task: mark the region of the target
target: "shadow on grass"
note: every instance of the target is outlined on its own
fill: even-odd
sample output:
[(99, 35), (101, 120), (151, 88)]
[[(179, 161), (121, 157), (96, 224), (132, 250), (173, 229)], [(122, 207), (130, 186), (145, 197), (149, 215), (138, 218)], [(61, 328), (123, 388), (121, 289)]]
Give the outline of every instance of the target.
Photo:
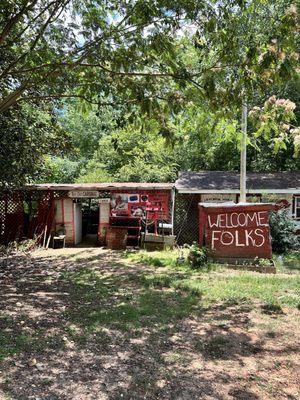
[(196, 341), (195, 348), (196, 351), (200, 352), (205, 359), (219, 359), (228, 360), (237, 359), (241, 357), (248, 357), (256, 354), (262, 352), (263, 348), (263, 342), (255, 343), (250, 343), (249, 335), (241, 333), (234, 333), (229, 330), (226, 332), (216, 334), (215, 332), (211, 331), (206, 332), (205, 336)]
[(73, 300), (65, 314), (67, 319), (83, 326), (90, 331), (100, 326), (124, 330), (141, 328), (146, 326), (167, 324), (173, 320), (183, 318), (191, 313), (194, 307), (199, 306), (199, 298), (190, 294), (181, 294), (172, 289), (168, 290), (172, 277), (165, 276), (161, 277), (150, 276), (141, 272), (131, 275), (119, 275), (99, 276), (92, 270), (85, 268), (77, 272), (62, 274), (61, 278), (71, 283), (70, 295)]
[[(264, 351), (264, 340), (253, 341), (246, 328), (250, 327), (249, 304), (241, 304), (237, 299), (229, 299), (223, 306), (202, 308), (200, 290), (179, 285), (190, 276), (185, 271), (156, 274), (154, 268), (131, 265), (122, 261), (119, 253), (107, 253), (100, 256), (91, 254), (86, 257), (77, 253), (66, 259), (59, 257), (40, 257), (26, 276), (26, 267), (21, 274), (18, 268), (13, 271), (14, 279), (3, 289), (0, 299), (0, 306), (7, 316), (0, 320), (1, 328), (0, 344), (5, 380), (3, 387), (6, 394), (18, 400), (35, 397), (51, 400), (75, 398), (79, 392), (82, 398), (103, 398), (108, 400), (125, 399), (156, 399), (160, 398), (189, 399), (208, 397), (218, 399), (223, 398), (215, 385), (236, 385), (234, 377), (226, 369), (220, 372), (207, 365), (204, 370), (190, 368), (190, 361), (230, 360), (234, 363), (242, 363), (243, 358)], [(235, 386), (236, 393), (250, 399), (257, 398), (252, 393)], [(201, 322), (205, 328), (202, 333), (197, 330)], [(297, 349), (289, 348), (290, 353), (295, 353)], [(37, 365), (29, 362), (36, 358)]]

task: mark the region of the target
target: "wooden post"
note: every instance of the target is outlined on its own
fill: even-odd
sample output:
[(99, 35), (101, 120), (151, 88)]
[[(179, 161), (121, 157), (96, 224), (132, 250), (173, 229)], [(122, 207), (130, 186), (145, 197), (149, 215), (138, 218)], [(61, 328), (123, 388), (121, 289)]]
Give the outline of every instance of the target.
[(171, 234), (174, 235), (174, 229), (175, 213), (175, 187), (173, 187), (171, 193), (171, 223), (172, 225)]
[(205, 233), (206, 215), (204, 209), (201, 205), (199, 208), (199, 246), (201, 249), (204, 245), (205, 247)]
[(243, 103), (242, 114), (242, 129), (241, 148), (240, 169), (240, 197), (239, 202), (246, 202), (246, 160), (247, 138), (247, 103), (246, 98)]
[(43, 248), (45, 248), (46, 244), (47, 230), (47, 225), (45, 225), (44, 233), (43, 240)]

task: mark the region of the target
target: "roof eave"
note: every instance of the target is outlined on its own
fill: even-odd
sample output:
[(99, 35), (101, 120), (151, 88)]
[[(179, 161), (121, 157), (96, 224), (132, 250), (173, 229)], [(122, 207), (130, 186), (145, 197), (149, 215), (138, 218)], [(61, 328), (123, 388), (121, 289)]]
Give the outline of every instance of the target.
[[(223, 194), (239, 194), (241, 190), (235, 189), (189, 189), (183, 188), (185, 189), (176, 188), (178, 193), (185, 194), (212, 194), (216, 193)], [(300, 188), (289, 188), (287, 189), (248, 189), (245, 191), (249, 194), (277, 194), (281, 193), (290, 194), (300, 194)]]

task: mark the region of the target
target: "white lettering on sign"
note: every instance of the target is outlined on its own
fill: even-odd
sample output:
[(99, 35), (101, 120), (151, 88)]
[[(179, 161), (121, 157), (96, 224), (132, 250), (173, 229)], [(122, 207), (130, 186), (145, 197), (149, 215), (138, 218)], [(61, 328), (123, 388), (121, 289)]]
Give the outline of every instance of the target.
[(265, 242), (265, 237), (263, 233), (263, 230), (261, 229), (257, 229), (255, 230), (256, 236), (257, 236), (261, 238), (261, 242), (260, 243), (256, 243), (256, 246), (259, 247), (263, 246)]
[(219, 214), (215, 216), (211, 215), (208, 215), (209, 228), (231, 228), (248, 227), (251, 223), (257, 226), (268, 226), (267, 219), (267, 213), (262, 211), (263, 212), (254, 212), (252, 215), (248, 213), (239, 213), (223, 214)]
[(222, 233), (222, 231), (218, 231), (214, 230), (212, 232), (212, 249), (215, 249), (215, 244), (216, 240), (218, 242), (220, 240), (220, 236), (217, 236)]
[(216, 249), (216, 243), (220, 242), (224, 246), (230, 246), (234, 244), (237, 247), (246, 247), (250, 246), (257, 247), (262, 247), (265, 243), (265, 237), (262, 229), (256, 228), (258, 229), (243, 230), (241, 231), (237, 230), (233, 232), (228, 231), (212, 230), (212, 237), (211, 241), (212, 245), (212, 249)]
[(211, 231), (211, 243), (212, 249), (215, 249), (218, 243), (223, 246), (248, 247), (250, 246), (255, 247), (262, 247), (266, 243), (266, 239), (264, 227), (268, 227), (268, 213), (264, 211), (259, 212), (223, 213), (212, 215), (208, 215), (208, 224)]

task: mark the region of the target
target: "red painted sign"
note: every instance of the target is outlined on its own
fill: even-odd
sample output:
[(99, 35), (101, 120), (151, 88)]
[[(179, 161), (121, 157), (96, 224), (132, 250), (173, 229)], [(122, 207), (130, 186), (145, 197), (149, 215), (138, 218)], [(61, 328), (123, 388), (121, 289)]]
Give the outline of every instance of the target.
[[(145, 212), (147, 207), (148, 217), (150, 220), (152, 213), (157, 211), (155, 210), (159, 210), (159, 219), (170, 220), (170, 208), (171, 190), (137, 190), (135, 191), (131, 190), (129, 191), (112, 191), (112, 211), (118, 207), (120, 209), (115, 213), (118, 215), (130, 215), (139, 216), (139, 212)], [(150, 208), (154, 210), (152, 212)]]
[(245, 205), (233, 204), (228, 205), (222, 204), (200, 204), (200, 219), (199, 223), (200, 231), (200, 246), (206, 245), (210, 256), (214, 258), (221, 258), (252, 259), (256, 257), (263, 258), (271, 258), (272, 254), (269, 223), (269, 211), (274, 209), (274, 206), (270, 204), (249, 204)]

